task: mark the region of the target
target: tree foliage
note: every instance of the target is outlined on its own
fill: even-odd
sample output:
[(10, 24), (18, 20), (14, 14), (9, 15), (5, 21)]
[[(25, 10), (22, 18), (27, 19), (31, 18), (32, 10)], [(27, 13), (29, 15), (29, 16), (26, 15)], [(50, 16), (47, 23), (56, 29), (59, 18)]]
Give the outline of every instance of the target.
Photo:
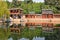
[(20, 7), (23, 9), (24, 9), (24, 13), (28, 13), (33, 11), (34, 12), (37, 14), (37, 13), (41, 13), (41, 4), (44, 4), (42, 3), (30, 3), (26, 4), (25, 2), (22, 2)]
[[(14, 4), (16, 4), (15, 6), (16, 6), (17, 8), (21, 8), (24, 9), (23, 11), (24, 11), (25, 14), (27, 14), (33, 11), (35, 13), (38, 14), (39, 13), (40, 14), (42, 9), (52, 9), (54, 13), (60, 13), (58, 10), (59, 8), (58, 7), (56, 8), (56, 6), (55, 5), (45, 5), (45, 3), (35, 3), (35, 2), (32, 2), (32, 0), (26, 2), (26, 1), (19, 1), (19, 2), (16, 2), (14, 3), (14, 1), (13, 2), (10, 2), (11, 5), (9, 6), (9, 3), (8, 3), (9, 8), (12, 8), (14, 6)], [(18, 5), (17, 5), (18, 4)], [(57, 8), (58, 8), (58, 9)]]
[(8, 16), (9, 14), (8, 8), (7, 7), (7, 3), (4, 1), (0, 0), (0, 17), (2, 17), (4, 15)]
[(56, 9), (60, 10), (60, 0), (45, 0), (45, 4), (48, 5), (55, 6), (56, 8)]
[(7, 29), (0, 28), (0, 40), (8, 40), (8, 38), (10, 34), (10, 30), (8, 28), (8, 32)]

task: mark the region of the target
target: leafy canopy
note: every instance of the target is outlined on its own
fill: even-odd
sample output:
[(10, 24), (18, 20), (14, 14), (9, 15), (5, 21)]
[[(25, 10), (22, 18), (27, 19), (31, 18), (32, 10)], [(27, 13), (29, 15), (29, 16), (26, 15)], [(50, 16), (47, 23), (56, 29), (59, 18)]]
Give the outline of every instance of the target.
[(8, 8), (7, 7), (7, 3), (4, 1), (0, 0), (0, 17), (2, 17), (4, 15), (8, 16), (9, 14)]

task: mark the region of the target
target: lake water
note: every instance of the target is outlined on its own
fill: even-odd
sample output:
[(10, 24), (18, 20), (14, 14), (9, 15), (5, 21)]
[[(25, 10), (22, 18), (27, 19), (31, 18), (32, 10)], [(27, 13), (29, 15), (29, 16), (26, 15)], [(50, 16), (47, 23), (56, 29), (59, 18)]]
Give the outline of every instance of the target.
[(48, 27), (43, 27), (40, 25), (30, 25), (28, 27), (25, 23), (25, 25), (22, 23), (23, 24), (19, 23), (21, 24), (11, 23), (0, 23), (0, 40), (60, 40), (60, 28), (56, 28)]

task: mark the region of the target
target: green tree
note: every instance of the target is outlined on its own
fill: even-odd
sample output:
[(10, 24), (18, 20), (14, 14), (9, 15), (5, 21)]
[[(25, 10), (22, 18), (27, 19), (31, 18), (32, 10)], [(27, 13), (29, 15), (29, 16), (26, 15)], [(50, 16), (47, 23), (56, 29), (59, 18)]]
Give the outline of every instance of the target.
[(27, 4), (30, 3), (34, 2), (31, 0), (24, 0)]
[(20, 7), (23, 9), (24, 9), (24, 13), (28, 13), (27, 14), (32, 11), (38, 14), (39, 13), (41, 13), (41, 5), (44, 3), (31, 3), (33, 4), (29, 3), (27, 4), (24, 2), (22, 2)]
[(8, 30), (1, 28), (0, 29), (0, 40), (8, 40), (8, 38), (10, 34), (9, 28)]
[(0, 17), (3, 17), (1, 16), (6, 15), (7, 18), (9, 16), (9, 12), (7, 7), (7, 3), (4, 1), (0, 0)]
[(11, 4), (8, 0), (6, 2), (9, 10), (10, 7), (11, 9), (12, 4), (11, 6), (12, 2)]
[(12, 7), (16, 7), (15, 8), (20, 6), (22, 4), (20, 3), (21, 1), (16, 0), (12, 0)]
[(60, 0), (45, 0), (45, 4), (48, 5), (56, 7), (54, 8), (58, 10), (57, 11), (56, 13), (60, 13)]

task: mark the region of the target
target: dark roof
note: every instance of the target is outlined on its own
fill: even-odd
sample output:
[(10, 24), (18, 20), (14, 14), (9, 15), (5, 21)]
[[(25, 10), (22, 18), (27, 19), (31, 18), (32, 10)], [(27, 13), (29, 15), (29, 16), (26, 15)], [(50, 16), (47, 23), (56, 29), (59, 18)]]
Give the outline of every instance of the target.
[(42, 9), (42, 14), (53, 14), (53, 11), (50, 9)]
[(8, 10), (14, 10), (18, 9), (23, 10), (22, 8), (11, 8)]

